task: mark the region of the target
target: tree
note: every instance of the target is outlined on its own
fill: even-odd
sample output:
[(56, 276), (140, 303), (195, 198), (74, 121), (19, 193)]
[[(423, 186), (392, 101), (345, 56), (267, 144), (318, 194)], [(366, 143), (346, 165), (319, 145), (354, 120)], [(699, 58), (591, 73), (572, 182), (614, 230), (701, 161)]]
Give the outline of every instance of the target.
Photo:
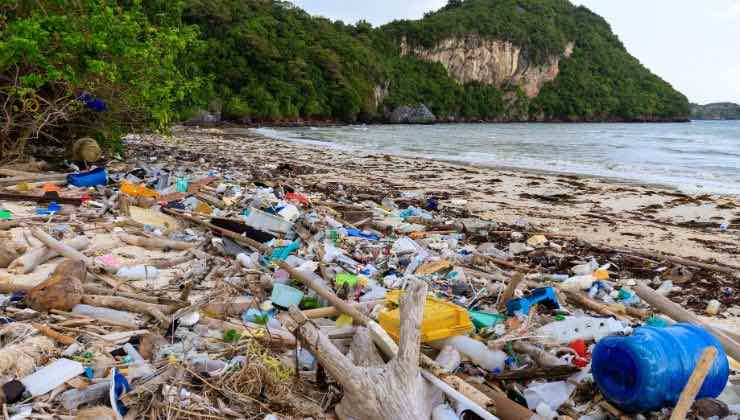
[(181, 111), (203, 101), (201, 89), (206, 85), (203, 77), (181, 61), (185, 52), (196, 50), (200, 44), (197, 31), (192, 28), (152, 26), (137, 3), (125, 6), (112, 0), (88, 0), (73, 2), (57, 0), (29, 2), (0, 2), (0, 15), (7, 20), (0, 35), (0, 111), (4, 117), (0, 129), (0, 162), (21, 158), (28, 142), (40, 139), (48, 142), (63, 143), (81, 134), (116, 139), (123, 132), (144, 127), (165, 129), (178, 118)]

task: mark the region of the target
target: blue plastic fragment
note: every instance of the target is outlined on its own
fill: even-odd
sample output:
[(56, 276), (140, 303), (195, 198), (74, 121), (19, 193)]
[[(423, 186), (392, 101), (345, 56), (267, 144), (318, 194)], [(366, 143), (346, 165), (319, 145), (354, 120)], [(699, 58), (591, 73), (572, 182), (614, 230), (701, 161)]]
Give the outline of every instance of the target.
[(399, 215), (402, 219), (404, 219), (410, 217), (414, 215), (414, 211), (412, 209), (408, 208), (406, 209), (401, 211)]
[(60, 206), (55, 202), (51, 202), (48, 207), (49, 208), (39, 208), (36, 210), (36, 214), (41, 216), (45, 216), (58, 213), (61, 211), (61, 206)]
[(530, 296), (509, 300), (506, 305), (507, 307), (507, 313), (509, 316), (514, 315), (517, 311), (525, 315), (529, 313), (530, 307), (536, 304), (544, 305), (552, 309), (559, 309), (560, 307), (555, 290), (551, 287), (546, 287), (542, 288), (538, 288), (533, 290)]
[(124, 376), (114, 367), (112, 370), (113, 381), (111, 382), (110, 395), (109, 394), (111, 406), (121, 417), (126, 415), (128, 410), (121, 400), (121, 397), (125, 394), (131, 391), (132, 387)]
[(108, 175), (106, 170), (104, 167), (100, 167), (88, 172), (67, 175), (67, 179), (68, 183), (77, 187), (93, 187), (99, 185), (106, 185), (108, 181)]
[(438, 199), (434, 197), (431, 197), (427, 199), (424, 209), (428, 211), (437, 211), (439, 208), (439, 203)]
[(77, 98), (86, 105), (87, 108), (95, 112), (104, 112), (107, 110), (107, 106), (106, 102), (101, 99), (94, 96), (88, 93), (84, 93)]
[(358, 230), (359, 229), (348, 228), (347, 230), (346, 228), (347, 236), (352, 237), (357, 237), (372, 241), (376, 241), (380, 239), (381, 238), (377, 235), (370, 233)]
[(288, 246), (275, 248), (272, 253), (270, 259), (272, 261), (283, 261), (287, 259), (291, 254), (299, 249), (301, 244), (300, 240), (296, 240), (289, 245)]
[(261, 324), (267, 324), (267, 322), (271, 316), (271, 312), (266, 312), (255, 308), (249, 308), (242, 316), (242, 320), (245, 322)]

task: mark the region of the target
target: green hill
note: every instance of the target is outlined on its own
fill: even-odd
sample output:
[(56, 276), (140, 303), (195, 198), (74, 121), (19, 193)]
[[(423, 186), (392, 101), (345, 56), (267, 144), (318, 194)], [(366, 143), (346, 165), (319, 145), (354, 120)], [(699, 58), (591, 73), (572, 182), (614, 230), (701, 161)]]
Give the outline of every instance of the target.
[[(688, 100), (630, 56), (605, 20), (583, 7), (576, 7), (566, 0), (457, 0), (417, 21), (397, 21), (377, 29), (364, 22), (352, 26), (312, 16), (287, 2), (228, 0), (190, 0), (185, 3), (183, 23), (198, 25), (209, 46), (202, 61), (206, 70), (213, 75), (215, 91), (224, 104), (224, 116), (231, 119), (262, 120), (384, 120), (396, 107), (425, 104), (440, 120), (655, 121), (688, 119)], [(437, 55), (475, 56), (476, 50), (490, 60), (478, 62), (468, 57), (456, 64), (461, 68), (482, 67), (489, 77), (461, 77), (433, 52), (442, 43), (455, 45)], [(504, 52), (487, 49), (492, 43), (505, 44)], [(498, 61), (516, 62), (516, 66), (500, 69)]]
[(714, 103), (703, 105), (691, 104), (691, 118), (697, 120), (740, 120), (740, 105), (734, 103), (724, 102), (722, 103)]
[(397, 21), (376, 29), (364, 21), (352, 26), (312, 16), (288, 2), (265, 0), (34, 0), (0, 1), (0, 110), (7, 117), (0, 134), (0, 161), (19, 158), (27, 143), (42, 139), (56, 145), (83, 135), (114, 143), (122, 133), (141, 128), (165, 129), (175, 122), (197, 114), (211, 119), (218, 110), (226, 120), (245, 122), (330, 122), (539, 121), (653, 121), (686, 120), (690, 113), (687, 99), (629, 55), (604, 19), (565, 0), (451, 0), (447, 6), (416, 21)]

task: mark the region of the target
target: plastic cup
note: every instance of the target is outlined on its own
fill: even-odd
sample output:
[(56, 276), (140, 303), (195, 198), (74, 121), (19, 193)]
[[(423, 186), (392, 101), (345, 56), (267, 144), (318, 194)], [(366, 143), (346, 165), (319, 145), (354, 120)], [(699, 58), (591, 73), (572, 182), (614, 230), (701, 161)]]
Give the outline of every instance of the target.
[(189, 185), (189, 180), (186, 178), (178, 178), (176, 181), (176, 191), (181, 193), (185, 193), (188, 191)]

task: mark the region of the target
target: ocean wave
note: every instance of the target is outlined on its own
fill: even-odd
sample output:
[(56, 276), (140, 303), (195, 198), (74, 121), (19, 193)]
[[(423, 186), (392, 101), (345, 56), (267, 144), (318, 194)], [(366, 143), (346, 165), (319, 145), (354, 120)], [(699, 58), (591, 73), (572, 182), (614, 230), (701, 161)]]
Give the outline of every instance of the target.
[(619, 178), (644, 183), (655, 183), (674, 186), (686, 191), (729, 193), (740, 193), (740, 178), (737, 173), (740, 166), (740, 124), (709, 124), (695, 123), (670, 126), (663, 124), (604, 124), (595, 129), (592, 125), (562, 124), (503, 124), (416, 126), (395, 125), (306, 128), (262, 128), (253, 130), (263, 136), (321, 147), (368, 153), (447, 160), (466, 163)]
[(702, 148), (699, 150), (688, 150), (669, 147), (660, 147), (659, 150), (661, 150), (684, 155), (693, 155), (698, 157), (703, 156), (717, 156), (736, 157), (740, 158), (740, 152), (736, 152), (725, 150), (710, 149)]

